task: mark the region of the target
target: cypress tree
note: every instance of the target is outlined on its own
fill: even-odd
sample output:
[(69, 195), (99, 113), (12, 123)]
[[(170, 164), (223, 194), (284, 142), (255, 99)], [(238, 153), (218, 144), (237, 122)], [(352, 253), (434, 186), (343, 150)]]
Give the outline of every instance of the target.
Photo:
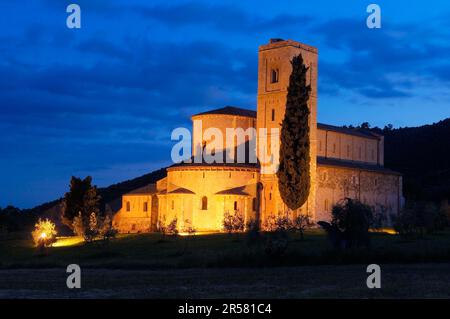
[(300, 208), (307, 200), (310, 189), (310, 142), (309, 113), (308, 102), (311, 88), (306, 83), (306, 76), (308, 68), (303, 64), (303, 59), (301, 54), (294, 57), (291, 62), (292, 66), (292, 71), (289, 82), (285, 112), (285, 116), (282, 122), (280, 145), (280, 163), (277, 175), (280, 194), (287, 207), (293, 210)]

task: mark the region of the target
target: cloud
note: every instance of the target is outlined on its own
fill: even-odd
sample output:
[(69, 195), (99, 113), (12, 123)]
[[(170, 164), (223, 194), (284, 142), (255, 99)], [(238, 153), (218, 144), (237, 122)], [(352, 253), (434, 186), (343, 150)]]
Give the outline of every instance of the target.
[[(444, 36), (442, 32), (437, 31), (431, 36), (426, 36), (429, 31), (418, 25), (398, 24), (376, 30), (372, 30), (364, 27), (364, 22), (352, 19), (337, 19), (317, 24), (310, 30), (322, 38), (326, 46), (345, 53), (345, 61), (333, 61), (332, 59), (321, 61), (320, 66), (321, 73), (320, 84), (324, 86), (324, 91), (334, 93), (340, 89), (354, 92), (371, 99), (401, 98), (414, 96), (419, 93), (414, 87), (423, 83), (414, 83), (414, 78), (431, 78), (436, 74), (436, 70), (445, 70), (441, 68), (449, 63), (450, 46), (446, 43), (435, 42), (435, 39)], [(398, 74), (404, 75), (398, 78)]]
[(142, 15), (146, 18), (150, 18), (167, 26), (179, 28), (189, 26), (213, 27), (218, 30), (226, 32), (262, 32), (275, 29), (292, 28), (298, 26), (306, 26), (312, 21), (311, 17), (305, 15), (281, 14), (270, 17), (264, 17), (249, 13), (235, 5), (215, 4), (214, 5), (196, 2), (189, 2), (171, 5), (161, 4), (150, 6), (131, 6), (132, 10)]

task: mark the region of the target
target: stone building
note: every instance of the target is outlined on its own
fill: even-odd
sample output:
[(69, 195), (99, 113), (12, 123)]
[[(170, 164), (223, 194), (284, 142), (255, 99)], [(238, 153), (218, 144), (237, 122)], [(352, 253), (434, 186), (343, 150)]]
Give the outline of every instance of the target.
[[(345, 197), (354, 198), (368, 204), (388, 216), (398, 213), (403, 201), (401, 175), (384, 167), (384, 137), (367, 131), (342, 128), (317, 122), (317, 85), (318, 53), (316, 48), (291, 40), (272, 39), (269, 44), (260, 46), (258, 68), (257, 111), (228, 106), (192, 116), (192, 120), (202, 125), (193, 129), (192, 148), (193, 157), (204, 151), (224, 158), (223, 162), (208, 163), (204, 161), (175, 164), (167, 169), (167, 176), (154, 184), (122, 196), (122, 206), (114, 219), (114, 225), (122, 232), (141, 232), (156, 231), (160, 225), (166, 225), (176, 218), (178, 230), (193, 226), (197, 231), (221, 231), (225, 213), (242, 215), (246, 222), (256, 220), (264, 227), (266, 221), (272, 216), (285, 215), (292, 217), (298, 214), (307, 214), (315, 221), (330, 219), (332, 206)], [(265, 170), (265, 163), (252, 145), (266, 143), (268, 151), (275, 148), (271, 141), (279, 142), (279, 131), (270, 132), (272, 128), (280, 129), (284, 114), (292, 57), (298, 54), (302, 55), (305, 64), (309, 67), (307, 79), (311, 87), (309, 103), (310, 113), (310, 166), (311, 190), (305, 205), (295, 212), (290, 212), (283, 202), (279, 193), (276, 173)], [(245, 136), (244, 140), (233, 139), (233, 148), (245, 144), (245, 161), (240, 163), (226, 161), (226, 149), (219, 149), (207, 135), (208, 128), (216, 128), (223, 132), (224, 146), (227, 127), (240, 130), (255, 129), (256, 134)], [(259, 135), (260, 129), (267, 129), (268, 136)], [(256, 163), (248, 159), (253, 155), (260, 160)], [(237, 153), (234, 149), (234, 160)]]

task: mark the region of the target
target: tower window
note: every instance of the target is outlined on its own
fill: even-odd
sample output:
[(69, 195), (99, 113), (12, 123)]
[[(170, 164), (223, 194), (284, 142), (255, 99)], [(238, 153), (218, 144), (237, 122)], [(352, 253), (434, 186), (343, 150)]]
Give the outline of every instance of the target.
[(143, 211), (146, 212), (148, 211), (148, 202), (144, 202), (143, 205)]
[(131, 206), (129, 201), (127, 201), (126, 204), (126, 210), (128, 213), (131, 209), (131, 207), (129, 206)]
[(237, 211), (238, 205), (237, 201), (234, 201), (234, 210)]
[(279, 70), (277, 69), (272, 69), (271, 72), (271, 83), (277, 83), (279, 80)]
[(201, 202), (201, 209), (203, 210), (207, 210), (208, 208), (208, 200), (206, 196), (203, 196)]
[(271, 114), (271, 120), (274, 121), (275, 121), (275, 109), (272, 109)]

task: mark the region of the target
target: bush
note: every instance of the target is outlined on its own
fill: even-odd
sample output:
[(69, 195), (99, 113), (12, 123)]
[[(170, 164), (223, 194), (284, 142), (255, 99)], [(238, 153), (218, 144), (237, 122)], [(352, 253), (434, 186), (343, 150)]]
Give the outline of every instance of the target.
[(99, 229), (99, 233), (100, 237), (102, 237), (104, 241), (108, 241), (113, 238), (115, 238), (118, 232), (117, 229), (114, 228), (112, 224), (111, 218), (107, 215), (103, 220), (101, 228)]
[(301, 214), (296, 217), (293, 220), (291, 227), (293, 231), (298, 232), (299, 232), (302, 240), (304, 239), (304, 232), (305, 230), (313, 225), (309, 216), (310, 215), (305, 215)]
[(407, 204), (395, 219), (394, 226), (395, 230), (403, 237), (408, 238), (422, 238), (426, 234), (431, 234), (444, 228), (446, 223), (446, 218), (442, 211), (437, 209), (435, 204), (428, 202), (412, 202)]
[(56, 243), (56, 238), (57, 232), (55, 228), (55, 224), (48, 219), (43, 220), (39, 219), (32, 234), (33, 240), (36, 247), (42, 248), (51, 246), (55, 241)]
[(264, 229), (268, 232), (282, 231), (286, 231), (291, 230), (292, 226), (291, 222), (287, 216), (277, 216), (272, 215), (268, 216), (264, 224)]
[(346, 242), (344, 246), (347, 247), (351, 247), (369, 244), (369, 229), (373, 222), (373, 213), (371, 207), (360, 202), (360, 201), (348, 198), (345, 198), (335, 205), (332, 210), (332, 226), (334, 226), (341, 231)]
[(167, 234), (172, 236), (176, 236), (178, 235), (177, 222), (177, 218), (174, 218), (167, 226)]
[(223, 228), (226, 232), (230, 234), (236, 232), (243, 232), (245, 228), (244, 216), (238, 211), (237, 210), (234, 214), (230, 214), (228, 211), (224, 213), (223, 226)]

